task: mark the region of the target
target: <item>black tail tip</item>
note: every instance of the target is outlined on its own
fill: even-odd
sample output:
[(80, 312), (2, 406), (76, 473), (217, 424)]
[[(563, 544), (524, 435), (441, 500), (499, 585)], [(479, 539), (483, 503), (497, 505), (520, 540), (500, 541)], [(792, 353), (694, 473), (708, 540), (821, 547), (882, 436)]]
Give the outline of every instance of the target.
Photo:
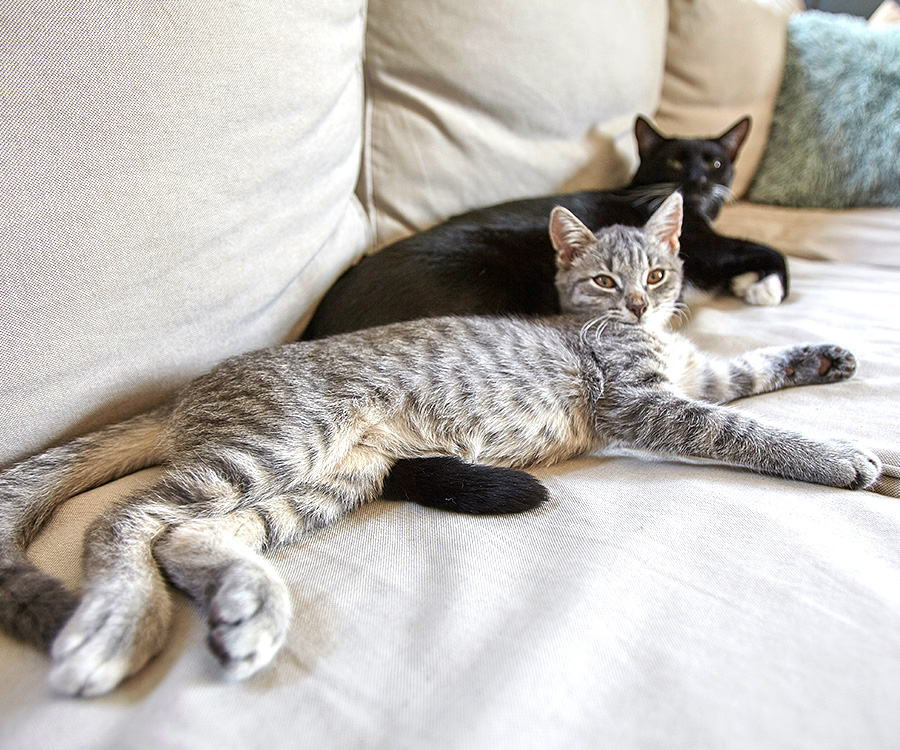
[(467, 463), (455, 457), (437, 457), (433, 458), (403, 460), (394, 465), (384, 483), (383, 496), (388, 500), (413, 502), (428, 507), (459, 513), (478, 515), (491, 515), (520, 513), (537, 507), (548, 498), (547, 490), (538, 479), (523, 471)]
[(28, 564), (4, 561), (0, 566), (0, 630), (18, 641), (32, 645), (47, 653), (53, 640), (78, 605), (78, 598), (62, 586), (59, 582)]

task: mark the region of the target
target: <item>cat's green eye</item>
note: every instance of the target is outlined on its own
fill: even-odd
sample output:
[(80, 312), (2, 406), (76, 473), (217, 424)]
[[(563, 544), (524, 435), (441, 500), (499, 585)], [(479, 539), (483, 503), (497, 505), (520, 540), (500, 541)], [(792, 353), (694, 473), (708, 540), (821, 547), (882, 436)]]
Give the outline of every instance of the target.
[(617, 285), (615, 279), (608, 275), (604, 274), (600, 274), (600, 275), (593, 277), (593, 282), (602, 289), (615, 289)]
[(664, 279), (665, 275), (665, 271), (661, 269), (655, 269), (650, 271), (647, 277), (647, 283), (651, 285), (655, 285), (660, 283)]
[(666, 162), (667, 167), (673, 170), (677, 171), (681, 170), (682, 166), (682, 162), (680, 160), (673, 158), (669, 158)]
[(722, 168), (722, 161), (718, 159), (713, 159), (707, 162), (709, 168), (717, 170)]

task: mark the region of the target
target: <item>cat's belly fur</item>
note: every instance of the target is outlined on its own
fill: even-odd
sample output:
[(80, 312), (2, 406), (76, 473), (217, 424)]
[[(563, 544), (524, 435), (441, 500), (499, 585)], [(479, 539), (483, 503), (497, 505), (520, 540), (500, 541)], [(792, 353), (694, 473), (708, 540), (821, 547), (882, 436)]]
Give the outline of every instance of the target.
[[(426, 326), (349, 334), (321, 349), (316, 342), (238, 357), (197, 380), (184, 395), (176, 411), (173, 452), (183, 456), (200, 450), (206, 455), (227, 452), (245, 465), (271, 465), (275, 470), (262, 471), (273, 491), (324, 482), (359, 486), (377, 484), (397, 459), (450, 454), (480, 464), (515, 467), (554, 463), (595, 448), (599, 442), (593, 425), (583, 361), (560, 341), (560, 333), (517, 322), (445, 320), (443, 335)], [(460, 356), (449, 358), (444, 355), (454, 341), (453, 333)], [(361, 345), (378, 345), (378, 354)], [(395, 333), (404, 332), (407, 338), (401, 341)]]
[(387, 452), (399, 458), (407, 458), (442, 455), (453, 455), (475, 463), (512, 467), (524, 467), (556, 463), (597, 447), (597, 437), (586, 417), (589, 411), (586, 404), (563, 413), (536, 413), (529, 418), (517, 417), (506, 420), (493, 419), (483, 425), (450, 421), (423, 415), (414, 415), (400, 419), (386, 427), (376, 427), (366, 435), (362, 443), (381, 442)]

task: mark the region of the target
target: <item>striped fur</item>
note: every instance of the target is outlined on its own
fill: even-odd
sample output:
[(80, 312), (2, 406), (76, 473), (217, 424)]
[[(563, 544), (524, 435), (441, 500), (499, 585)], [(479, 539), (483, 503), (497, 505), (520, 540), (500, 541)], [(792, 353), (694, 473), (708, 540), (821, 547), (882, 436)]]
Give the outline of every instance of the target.
[[(52, 639), (50, 683), (63, 694), (87, 696), (106, 693), (152, 658), (165, 642), (171, 609), (167, 579), (190, 595), (207, 615), (210, 648), (228, 674), (241, 680), (268, 664), (282, 646), (290, 621), (290, 600), (284, 583), (260, 553), (295, 541), (378, 496), (391, 465), (403, 457), (450, 456), (486, 466), (521, 467), (553, 463), (613, 442), (671, 455), (702, 457), (794, 479), (854, 489), (874, 482), (880, 466), (872, 454), (841, 441), (814, 441), (798, 433), (765, 425), (715, 402), (791, 385), (843, 380), (856, 370), (852, 355), (837, 348), (814, 345), (755, 352), (730, 361), (711, 360), (681, 338), (650, 322), (670, 317), (678, 294), (677, 221), (681, 201), (672, 198), (657, 221), (640, 230), (616, 230), (596, 238), (563, 213), (555, 212), (552, 230), (560, 257), (560, 290), (571, 314), (532, 321), (509, 318), (442, 318), (392, 325), (317, 341), (288, 345), (231, 358), (187, 386), (163, 409), (79, 439), (22, 462), (0, 474), (0, 622), (8, 632), (41, 645)], [(97, 519), (85, 539), (85, 585), (80, 601), (25, 561), (23, 547), (55, 507), (74, 493), (151, 463), (165, 467), (160, 479)], [(599, 298), (607, 301), (602, 319), (584, 312), (600, 309)], [(667, 280), (650, 283), (662, 266)]]

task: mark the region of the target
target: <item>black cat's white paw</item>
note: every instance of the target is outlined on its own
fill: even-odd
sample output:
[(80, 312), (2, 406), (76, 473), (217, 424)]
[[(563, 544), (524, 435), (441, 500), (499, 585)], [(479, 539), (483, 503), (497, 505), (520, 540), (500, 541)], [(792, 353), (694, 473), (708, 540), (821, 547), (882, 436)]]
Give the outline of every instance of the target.
[(238, 680), (245, 679), (269, 664), (284, 643), (291, 616), (290, 600), (286, 587), (273, 571), (262, 565), (240, 565), (229, 571), (210, 603), (208, 645), (230, 678)]
[(761, 279), (757, 272), (749, 272), (731, 278), (731, 290), (734, 295), (743, 300), (748, 304), (758, 306), (775, 306), (781, 303), (785, 297), (785, 289), (781, 279), (777, 274), (770, 274)]
[(839, 346), (828, 344), (799, 345), (791, 349), (785, 365), (785, 376), (789, 384), (799, 385), (838, 382), (851, 378), (857, 371), (857, 360), (851, 352)]

